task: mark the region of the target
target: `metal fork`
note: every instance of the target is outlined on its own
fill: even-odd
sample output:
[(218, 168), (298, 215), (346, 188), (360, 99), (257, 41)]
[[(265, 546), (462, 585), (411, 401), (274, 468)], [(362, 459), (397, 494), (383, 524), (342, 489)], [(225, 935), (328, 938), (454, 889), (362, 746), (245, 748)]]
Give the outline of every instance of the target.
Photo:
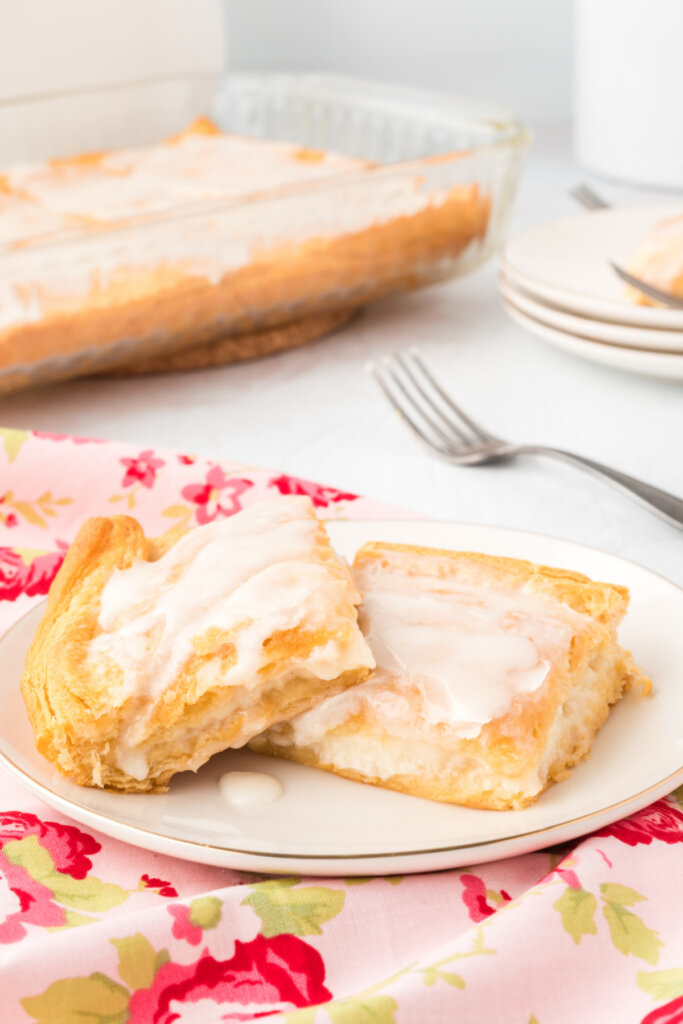
[[(683, 309), (683, 300), (665, 291), (659, 289), (631, 274), (613, 261), (609, 261), (612, 269), (623, 281), (658, 302), (671, 308)], [(591, 211), (611, 208), (610, 204), (584, 183), (580, 183), (570, 190), (570, 195), (585, 208)]]
[(423, 362), (418, 349), (412, 348), (408, 352), (386, 357), (368, 367), (387, 399), (413, 433), (431, 452), (456, 465), (474, 466), (509, 460), (519, 455), (547, 455), (576, 466), (605, 481), (639, 502), (673, 525), (683, 528), (683, 499), (605, 465), (564, 450), (540, 445), (513, 444), (491, 434), (469, 417), (440, 385)]
[(570, 195), (580, 204), (589, 210), (608, 209), (611, 205), (600, 196), (592, 189), (584, 183), (580, 183), (570, 190)]

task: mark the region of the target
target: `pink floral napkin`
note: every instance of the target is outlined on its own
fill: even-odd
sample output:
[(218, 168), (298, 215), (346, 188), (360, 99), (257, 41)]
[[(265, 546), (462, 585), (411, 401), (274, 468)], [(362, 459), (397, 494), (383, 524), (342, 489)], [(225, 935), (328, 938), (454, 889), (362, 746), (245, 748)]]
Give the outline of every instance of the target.
[[(266, 878), (165, 858), (81, 829), (47, 807), (0, 768), (0, 1023), (10, 1024), (215, 1024), (264, 1018), (296, 1024), (418, 1024), (458, 1021), (479, 1024), (683, 1023), (683, 791), (570, 846), (495, 863), (429, 875), (367, 879)], [(349, 493), (261, 469), (115, 443), (3, 429), (0, 433), (0, 633), (45, 595), (69, 543), (85, 517), (125, 510), (139, 518), (149, 534), (159, 534), (175, 524), (198, 525), (229, 514), (273, 491), (309, 494), (323, 516), (367, 518), (406, 515)]]

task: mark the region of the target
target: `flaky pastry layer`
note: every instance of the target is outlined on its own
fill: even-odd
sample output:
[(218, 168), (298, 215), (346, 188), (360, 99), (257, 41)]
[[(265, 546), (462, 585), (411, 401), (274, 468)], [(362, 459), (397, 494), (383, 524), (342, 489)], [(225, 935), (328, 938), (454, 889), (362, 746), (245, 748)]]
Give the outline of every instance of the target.
[[(78, 783), (137, 791), (164, 790), (175, 772), (197, 768), (219, 750), (244, 745), (253, 735), (276, 722), (299, 713), (366, 676), (373, 660), (357, 626), (356, 603), (360, 599), (347, 568), (336, 557), (308, 499), (278, 497), (237, 515), (252, 515), (265, 506), (312, 532), (311, 550), (304, 556), (317, 581), (305, 611), (292, 611), (284, 591), (280, 610), (278, 593), (271, 596), (270, 624), (261, 636), (257, 609), (243, 601), (239, 612), (192, 635), (189, 650), (167, 657), (168, 680), (162, 679), (163, 665), (153, 669), (162, 647), (159, 621), (152, 619), (149, 633), (126, 640), (126, 631), (136, 627), (135, 608), (113, 616), (102, 628), (104, 598), (127, 574), (178, 552), (176, 545), (196, 542), (201, 531), (222, 529), (220, 523), (156, 540), (147, 538), (138, 522), (127, 516), (89, 519), (81, 528), (50, 590), (47, 609), (29, 651), (21, 686), (38, 750), (64, 774)], [(171, 566), (162, 584), (160, 600), (174, 595), (190, 561)], [(266, 572), (281, 569), (283, 555), (281, 551)], [(218, 575), (229, 567), (218, 563), (212, 569)], [(254, 582), (254, 576), (244, 581), (243, 592)], [(140, 642), (145, 648), (135, 662)]]
[[(45, 220), (45, 236), (30, 234), (13, 244), (21, 262), (6, 283), (7, 294), (0, 317), (0, 392), (31, 385), (39, 380), (92, 373), (231, 336), (288, 323), (303, 316), (353, 308), (399, 289), (444, 277), (449, 261), (486, 235), (491, 203), (475, 184), (456, 186), (436, 197), (421, 194), (419, 177), (394, 186), (371, 181), (367, 161), (260, 140), (235, 139), (241, 151), (251, 146), (259, 173), (259, 187), (250, 181), (248, 163), (236, 169), (230, 152), (221, 157), (221, 143), (231, 141), (204, 119), (173, 140), (147, 151), (94, 154), (0, 174), (0, 235), (12, 241), (12, 224), (29, 233), (34, 217)], [(168, 223), (135, 226), (135, 203), (123, 208), (120, 216), (95, 217), (87, 203), (78, 199), (105, 186), (114, 211), (122, 203), (117, 190), (146, 162), (153, 173), (163, 156), (164, 173), (139, 203), (139, 213), (168, 216)], [(323, 195), (316, 201), (315, 181), (341, 173), (353, 173), (356, 184), (339, 209)], [(183, 187), (194, 203), (224, 203), (224, 208), (175, 222), (174, 200), (182, 209)], [(271, 202), (281, 190), (310, 180), (312, 186), (298, 215), (293, 201)], [(204, 164), (198, 151), (194, 175), (187, 175), (185, 148), (206, 145), (212, 171), (202, 192)], [(41, 247), (74, 234), (62, 259), (48, 259)], [(222, 158), (228, 188), (221, 194), (219, 169)], [(382, 216), (382, 190), (387, 189), (387, 214)], [(129, 225), (136, 234), (116, 233)], [(235, 181), (238, 171), (245, 174), (241, 185)], [(74, 202), (64, 199), (71, 188)]]
[[(532, 803), (552, 782), (568, 777), (572, 767), (589, 754), (593, 739), (607, 717), (611, 706), (629, 689), (638, 683), (647, 692), (651, 684), (616, 640), (616, 628), (628, 605), (626, 588), (593, 581), (577, 573), (507, 558), (390, 544), (368, 544), (357, 554), (354, 564), (355, 577), (365, 597), (359, 617), (379, 664), (371, 678), (292, 722), (276, 726), (249, 743), (254, 750), (321, 768), (348, 778), (431, 799), (490, 809), (516, 809)], [(456, 691), (458, 714), (445, 705), (431, 707), (428, 686), (413, 666), (386, 657), (386, 647), (391, 637), (392, 621), (377, 624), (377, 609), (384, 599), (392, 616), (391, 588), (386, 597), (387, 580), (408, 593), (419, 584), (422, 603), (454, 590), (463, 604), (464, 622), (476, 633), (478, 616), (483, 644), (496, 644), (500, 633), (514, 634), (516, 644), (535, 634), (540, 663), (548, 666), (541, 683), (524, 678), (502, 712), (465, 729), (461, 705), (477, 695)], [(455, 645), (471, 641), (471, 635), (450, 640)], [(480, 685), (490, 685), (491, 676), (481, 672)], [(414, 625), (420, 627), (419, 604), (415, 604)], [(400, 628), (410, 629), (408, 619), (399, 621)], [(486, 604), (495, 609), (487, 617)]]

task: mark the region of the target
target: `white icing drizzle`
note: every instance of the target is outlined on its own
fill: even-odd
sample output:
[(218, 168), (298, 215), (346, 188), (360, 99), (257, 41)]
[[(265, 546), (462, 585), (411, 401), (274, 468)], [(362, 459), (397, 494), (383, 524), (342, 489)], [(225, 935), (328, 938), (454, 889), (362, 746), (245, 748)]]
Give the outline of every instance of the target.
[[(89, 655), (96, 671), (110, 661), (122, 669), (121, 689), (111, 697), (119, 704), (132, 695), (142, 698), (148, 713), (195, 650), (195, 640), (213, 628), (231, 632), (237, 655), (235, 663), (226, 670), (217, 658), (203, 665), (196, 680), (205, 690), (216, 684), (254, 688), (264, 681), (259, 672), (268, 658), (264, 643), (274, 633), (304, 624), (310, 631), (324, 626), (346, 604), (361, 599), (340, 562), (338, 573), (321, 563), (316, 552), (316, 534), (321, 530), (309, 498), (281, 496), (260, 502), (233, 516), (190, 531), (156, 562), (141, 560), (124, 570), (115, 570), (103, 588), (98, 622), (101, 632), (91, 641)], [(298, 658), (288, 659), (287, 672), (304, 671), (329, 680), (354, 667), (374, 665), (370, 651), (358, 630), (353, 630), (342, 644), (333, 639)], [(138, 712), (119, 741), (118, 764), (136, 778), (144, 778), (147, 770), (144, 751), (137, 746), (144, 734), (146, 714)]]
[(273, 776), (265, 773), (232, 771), (222, 775), (219, 781), (219, 787), (223, 798), (236, 810), (250, 810), (274, 803), (284, 794), (284, 788), (281, 782)]
[(328, 731), (364, 709), (393, 734), (412, 738), (442, 724), (463, 738), (476, 738), (484, 724), (506, 713), (516, 695), (535, 691), (545, 682), (552, 659), (568, 646), (580, 615), (548, 596), (528, 591), (410, 572), (376, 563), (362, 566), (355, 578), (365, 595), (360, 610), (360, 624), (370, 644), (378, 666), (370, 679), (292, 720), (293, 742), (303, 745), (319, 742)]
[[(287, 143), (189, 132), (173, 144), (107, 153), (99, 162), (56, 169), (48, 163), (13, 166), (3, 176), (12, 193), (0, 192), (0, 247), (5, 263), (0, 282), (0, 330), (33, 321), (47, 315), (73, 312), (91, 294), (128, 281), (128, 290), (145, 285), (145, 275), (161, 270), (185, 277), (195, 275), (216, 283), (228, 272), (243, 268), (265, 252), (312, 238), (334, 237), (417, 212), (446, 199), (446, 194), (422, 188), (413, 174), (368, 181), (364, 161), (332, 153), (321, 154), (319, 159), (300, 159), (300, 148)], [(340, 202), (334, 202), (328, 189), (316, 189), (315, 183), (345, 175), (346, 187)], [(311, 184), (292, 201), (287, 198), (287, 187)], [(168, 213), (168, 217), (146, 225), (142, 219)], [(66, 251), (62, 244), (43, 244), (73, 236)], [(108, 230), (132, 224), (133, 230)], [(176, 218), (177, 212), (194, 214)]]

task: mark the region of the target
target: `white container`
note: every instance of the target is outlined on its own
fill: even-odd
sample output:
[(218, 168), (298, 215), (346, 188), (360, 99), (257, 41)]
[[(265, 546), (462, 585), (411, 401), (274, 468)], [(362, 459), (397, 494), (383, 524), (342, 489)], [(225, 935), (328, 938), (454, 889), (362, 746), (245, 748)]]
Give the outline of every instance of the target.
[(575, 148), (578, 161), (588, 169), (604, 176), (633, 184), (683, 190), (683, 0), (576, 0), (575, 65)]
[(155, 142), (186, 127), (191, 120), (207, 111), (226, 61), (222, 0), (25, 0), (0, 0), (0, 167), (14, 162)]

